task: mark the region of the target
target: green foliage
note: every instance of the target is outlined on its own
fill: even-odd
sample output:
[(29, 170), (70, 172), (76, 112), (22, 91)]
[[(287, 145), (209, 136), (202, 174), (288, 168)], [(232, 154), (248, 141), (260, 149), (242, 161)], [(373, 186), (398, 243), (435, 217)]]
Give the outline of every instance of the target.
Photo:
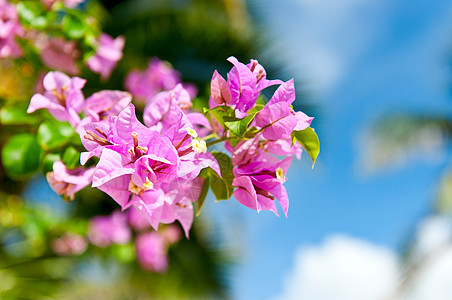
[(56, 121), (52, 120), (49, 120), (44, 122), (39, 126), (37, 136), (37, 140), (39, 144), (45, 150), (53, 150), (61, 147), (69, 143), (75, 133), (74, 130), (70, 124)]
[(45, 175), (48, 171), (49, 172), (53, 171), (53, 163), (58, 160), (60, 160), (60, 155), (58, 154), (50, 153), (46, 155), (45, 155), (43, 160), (42, 167), (42, 171)]
[(5, 125), (31, 125), (39, 123), (40, 120), (37, 115), (30, 115), (26, 113), (26, 109), (20, 106), (14, 105), (16, 106), (8, 106), (0, 108), (0, 124)]
[(8, 175), (14, 178), (25, 176), (36, 172), (40, 164), (42, 153), (41, 149), (34, 135), (26, 133), (18, 134), (12, 137), (5, 145), (2, 150), (2, 160), (4, 168)]
[(240, 119), (233, 117), (225, 117), (223, 118), (225, 122), (224, 123), (227, 128), (236, 136), (240, 138), (243, 138), (245, 133), (247, 130), (250, 123), (251, 123), (255, 116), (257, 112), (250, 114), (244, 118)]
[(206, 115), (211, 118), (213, 117), (220, 125), (224, 130), (225, 126), (225, 118), (231, 117), (235, 117), (235, 114), (234, 109), (228, 106), (218, 106), (216, 107), (206, 111), (205, 112)]
[(111, 249), (113, 254), (118, 260), (119, 261), (125, 263), (132, 263), (135, 259), (135, 251), (134, 246), (132, 243), (128, 243), (123, 245), (116, 244), (112, 245)]
[(312, 167), (314, 167), (315, 162), (319, 154), (320, 150), (320, 145), (318, 137), (314, 130), (310, 127), (300, 131), (295, 131), (293, 132), (293, 136), (294, 140), (298, 141), (311, 158), (312, 162), (313, 162)]
[(217, 200), (225, 200), (229, 199), (232, 195), (233, 191), (232, 182), (234, 177), (232, 171), (233, 167), (231, 162), (231, 158), (226, 154), (221, 152), (213, 151), (212, 154), (218, 162), (220, 166), (221, 174), (221, 178), (216, 172), (211, 169), (210, 176), (210, 184), (212, 191), (215, 196)]
[(62, 156), (62, 162), (66, 165), (68, 169), (74, 169), (80, 166), (80, 152), (75, 149), (75, 148), (71, 146), (67, 148), (66, 149)]
[(200, 174), (199, 176), (202, 178), (204, 178), (204, 182), (203, 184), (202, 191), (196, 203), (196, 216), (199, 216), (201, 212), (202, 207), (207, 196), (210, 185), (210, 181), (209, 170), (207, 169), (203, 169)]
[(71, 14), (67, 13), (63, 18), (61, 24), (63, 33), (70, 39), (78, 39), (82, 38), (87, 30), (87, 26), (86, 22), (84, 22), (83, 18), (76, 14)]
[(27, 25), (34, 29), (44, 29), (48, 24), (48, 20), (46, 16), (46, 11), (41, 2), (37, 1), (20, 1), (17, 5), (17, 10), (22, 24)]

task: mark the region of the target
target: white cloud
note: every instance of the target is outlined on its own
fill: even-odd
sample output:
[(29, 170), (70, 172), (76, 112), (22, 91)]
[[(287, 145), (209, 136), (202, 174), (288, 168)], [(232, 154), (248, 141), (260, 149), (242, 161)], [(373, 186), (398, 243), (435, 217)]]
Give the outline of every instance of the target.
[(397, 257), (393, 252), (385, 248), (373, 245), (363, 241), (340, 235), (336, 235), (327, 239), (324, 244), (318, 247), (304, 248), (299, 250), (296, 255), (294, 268), (290, 273), (285, 282), (285, 288), (283, 292), (277, 299), (292, 300), (298, 299), (309, 300), (335, 300), (339, 299), (356, 300), (372, 300), (382, 299), (390, 294), (395, 288), (397, 284)]
[(442, 300), (452, 300), (452, 221), (450, 217), (440, 216), (434, 216), (426, 219), (420, 223), (417, 230), (411, 254), (402, 274), (399, 269), (399, 260), (401, 265), (402, 257), (392, 250), (357, 239), (341, 235), (335, 235), (328, 237), (321, 246), (300, 248), (296, 253), (294, 266), (285, 279), (283, 291), (275, 300), (334, 300), (338, 299), (357, 300), (423, 300), (427, 299)]
[(452, 236), (452, 226), (450, 218), (439, 216), (434, 216), (436, 217), (431, 217), (421, 222), (418, 228), (416, 238), (416, 244), (414, 250), (414, 255), (416, 260), (419, 260), (439, 250), (447, 245), (450, 241)]
[(425, 265), (422, 265), (421, 270), (416, 275), (414, 279), (408, 287), (403, 299), (416, 300), (432, 299), (437, 300), (448, 300), (452, 299), (452, 286), (451, 282), (452, 278), (452, 249), (451, 246), (442, 250), (432, 257), (427, 260)]

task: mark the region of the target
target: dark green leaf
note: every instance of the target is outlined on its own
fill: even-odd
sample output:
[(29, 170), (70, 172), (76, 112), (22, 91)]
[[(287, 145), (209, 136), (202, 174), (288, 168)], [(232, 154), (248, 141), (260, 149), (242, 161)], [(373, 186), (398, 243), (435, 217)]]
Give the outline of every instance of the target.
[(249, 115), (242, 119), (238, 119), (234, 117), (228, 117), (226, 116), (223, 118), (225, 122), (225, 126), (229, 128), (232, 133), (236, 136), (242, 138), (247, 130), (249, 125), (254, 118), (256, 113), (254, 113)]
[(218, 106), (214, 108), (207, 111), (207, 113), (211, 115), (220, 125), (224, 130), (225, 128), (224, 117), (234, 117), (234, 109), (228, 106)]
[(69, 142), (74, 134), (74, 130), (70, 124), (51, 120), (43, 122), (38, 129), (37, 138), (38, 142), (44, 150), (50, 150), (58, 148)]
[(16, 7), (22, 24), (31, 26), (35, 29), (42, 29), (44, 28), (49, 24), (45, 15), (46, 11), (42, 5), (39, 1), (20, 1)]
[(75, 148), (71, 146), (67, 148), (66, 149), (63, 154), (62, 158), (62, 162), (65, 164), (68, 169), (74, 169), (80, 166), (80, 152), (75, 149)]
[(112, 245), (112, 250), (113, 254), (119, 261), (124, 263), (128, 263), (132, 262), (135, 258), (135, 250), (134, 245), (130, 243), (122, 245), (116, 244)]
[(39, 167), (42, 154), (42, 151), (34, 135), (26, 133), (13, 136), (5, 145), (2, 150), (2, 162), (6, 172), (12, 177), (18, 177), (34, 173)]
[(49, 172), (53, 171), (53, 163), (58, 160), (60, 160), (60, 155), (58, 154), (50, 153), (45, 156), (43, 160), (43, 167), (42, 172), (45, 174)]
[(196, 216), (198, 217), (200, 215), (202, 207), (207, 195), (209, 189), (210, 183), (210, 178), (209, 173), (206, 168), (201, 171), (201, 173), (199, 176), (205, 179), (203, 184), (202, 191), (196, 203), (197, 204), (196, 211)]
[(293, 133), (294, 137), (302, 146), (309, 155), (311, 158), (313, 163), (312, 167), (314, 167), (315, 162), (318, 156), (320, 151), (320, 147), (319, 140), (317, 135), (311, 127), (309, 127), (305, 129), (300, 131), (294, 131)]
[(0, 123), (4, 125), (18, 125), (31, 124), (35, 124), (39, 122), (39, 118), (35, 115), (31, 115), (27, 114), (26, 110), (27, 109), (19, 106), (7, 106), (9, 107), (5, 107), (1, 108), (0, 113)]
[(63, 19), (62, 22), (62, 29), (63, 31), (69, 39), (78, 39), (82, 38), (87, 30), (87, 24), (78, 16), (77, 16), (70, 14), (66, 14)]
[(232, 171), (233, 167), (231, 162), (231, 158), (227, 155), (221, 152), (213, 151), (212, 153), (219, 164), (221, 173), (221, 178), (216, 172), (211, 169), (211, 180), (210, 185), (213, 192), (217, 200), (225, 200), (229, 199), (232, 195), (233, 191), (232, 183), (234, 176)]
[(253, 108), (251, 108), (248, 112), (249, 115), (258, 113), (258, 112), (264, 108), (264, 105), (260, 104), (256, 104)]

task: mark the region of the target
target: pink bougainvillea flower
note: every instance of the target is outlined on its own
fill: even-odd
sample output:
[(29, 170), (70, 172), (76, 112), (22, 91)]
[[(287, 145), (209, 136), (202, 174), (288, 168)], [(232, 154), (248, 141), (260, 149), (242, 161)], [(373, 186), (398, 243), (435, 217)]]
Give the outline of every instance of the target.
[(297, 120), (293, 114), (291, 113), (290, 108), (285, 102), (279, 102), (268, 105), (268, 104), (256, 115), (254, 120), (257, 127), (263, 128), (263, 137), (269, 140), (285, 139), (290, 137), (290, 135), (297, 124)]
[(256, 116), (254, 120), (257, 126), (263, 128), (263, 135), (265, 139), (272, 140), (285, 139), (289, 138), (292, 131), (295, 130), (303, 130), (310, 126), (313, 119), (302, 112), (295, 112), (291, 106), (291, 105), (295, 99), (295, 92), (293, 78), (279, 86), (270, 100), (260, 112)]
[(185, 113), (188, 120), (192, 125), (194, 130), (197, 132), (200, 137), (204, 137), (208, 135), (212, 132), (212, 128), (208, 120), (205, 115), (200, 113), (194, 112)]
[(38, 109), (45, 108), (58, 120), (63, 121), (68, 121), (72, 126), (76, 127), (80, 121), (80, 118), (78, 114), (82, 109), (84, 101), (84, 97), (81, 90), (85, 84), (86, 80), (76, 77), (71, 78), (64, 74), (56, 71), (57, 72), (50, 72), (44, 77), (43, 84), (45, 90), (44, 95), (40, 94), (35, 94), (31, 99), (27, 112), (31, 113)]
[(50, 186), (57, 194), (62, 195), (65, 199), (69, 200), (73, 200), (75, 193), (79, 191), (90, 184), (92, 181), (94, 170), (94, 168), (83, 169), (82, 167), (77, 168), (72, 170), (68, 170), (66, 166), (59, 160), (54, 162), (53, 167), (53, 171), (46, 174), (47, 181), (48, 181)]
[(140, 211), (139, 211), (134, 207), (133, 206), (126, 210), (128, 211), (127, 212), (128, 222), (131, 227), (137, 231), (142, 231), (147, 229), (150, 228), (150, 224)]
[(201, 191), (203, 180), (196, 178), (202, 169), (210, 167), (221, 175), (219, 166), (212, 154), (208, 152), (204, 141), (198, 139), (196, 134), (186, 116), (174, 102), (167, 116), (172, 118), (159, 121), (163, 132), (144, 126), (136, 119), (134, 107), (132, 103), (116, 116), (109, 116), (108, 121), (86, 124), (81, 138), (85, 147), (89, 152), (82, 153), (81, 160), (83, 164), (89, 157), (94, 155), (100, 157), (93, 176), (93, 185), (109, 195), (124, 209), (134, 207), (146, 218), (153, 228), (157, 230), (159, 223), (169, 224), (179, 220), (187, 235), (193, 221), (193, 209), (192, 202), (197, 200)]
[[(86, 148), (92, 152), (97, 151), (99, 147), (103, 149), (94, 174), (93, 187), (97, 187), (108, 194), (123, 207), (127, 202), (130, 192), (135, 191), (147, 190), (164, 182), (170, 181), (176, 178), (180, 160), (176, 150), (168, 138), (153, 130), (147, 128), (136, 120), (134, 108), (131, 105), (119, 114), (116, 120), (116, 132), (113, 136), (106, 139), (105, 146), (100, 145), (96, 148)], [(109, 183), (114, 179), (119, 182)], [(90, 147), (96, 145), (85, 145)]]
[(0, 0), (0, 58), (13, 57), (19, 57), (22, 55), (22, 51), (18, 44), (16, 40), (17, 37), (22, 37), (24, 31), (18, 20), (18, 16), (15, 5), (11, 4), (5, 0)]
[(292, 138), (288, 138), (286, 139), (281, 139), (274, 141), (264, 141), (263, 144), (263, 150), (267, 151), (272, 154), (277, 155), (284, 156), (288, 156), (292, 155), (299, 159), (301, 158), (302, 148), (302, 146), (298, 143), (293, 143)]
[(184, 180), (179, 180), (168, 183), (162, 184), (160, 189), (154, 189), (146, 191), (139, 195), (134, 195), (129, 204), (139, 210), (147, 219), (153, 228), (157, 231), (159, 223), (169, 224), (178, 221), (182, 226), (187, 237), (193, 221), (193, 202), (197, 201), (202, 190), (202, 186), (204, 182), (204, 178), (198, 178), (188, 181)]
[(71, 233), (65, 233), (64, 235), (58, 238), (52, 242), (51, 246), (53, 251), (58, 255), (78, 255), (82, 254), (87, 250), (88, 244), (85, 237), (83, 237), (77, 234)]
[(281, 161), (268, 154), (263, 153), (254, 161), (233, 169), (234, 175), (233, 186), (236, 188), (233, 194), (236, 199), (242, 204), (250, 208), (258, 211), (265, 210), (270, 210), (277, 214), (274, 198), (277, 198), (286, 216), (288, 209), (288, 199), (287, 192), (283, 184), (286, 179), (285, 175), (292, 160), (292, 157), (285, 158)]
[[(279, 80), (267, 80), (265, 70), (256, 60), (252, 60), (247, 66), (237, 60), (236, 58), (231, 56), (227, 60), (233, 64), (234, 66), (228, 74), (227, 84), (229, 85), (231, 96), (231, 100), (230, 104), (235, 106), (237, 110), (243, 113), (254, 107), (260, 92), (266, 87), (277, 84), (282, 84), (283, 82)], [(222, 78), (217, 77), (220, 83)], [(225, 91), (228, 89), (224, 88), (221, 90)]]
[(127, 215), (118, 211), (114, 211), (111, 215), (105, 216), (97, 216), (91, 219), (89, 224), (88, 237), (91, 243), (99, 247), (106, 247), (112, 244), (124, 244), (128, 243), (131, 239), (132, 234), (130, 229), (127, 223)]
[(170, 225), (166, 227), (165, 227), (163, 231), (160, 232), (161, 236), (164, 238), (165, 242), (169, 245), (173, 244), (177, 242), (182, 238), (182, 234), (180, 228), (176, 225)]
[(240, 141), (234, 148), (228, 143), (225, 144), (226, 149), (232, 153), (231, 161), (234, 166), (238, 166), (246, 164), (251, 162), (255, 160), (255, 158), (263, 151), (260, 148), (259, 144), (262, 134), (258, 134), (251, 139)]
[(175, 107), (177, 107), (181, 110), (186, 110), (191, 107), (191, 99), (189, 94), (180, 83), (175, 88), (170, 91), (161, 92), (149, 101), (144, 110), (143, 115), (143, 120), (146, 125), (159, 131), (163, 131), (167, 128), (171, 126), (174, 121), (178, 118), (179, 112)]
[(216, 104), (221, 104), (225, 103), (227, 104), (231, 103), (232, 98), (231, 93), (231, 91), (228, 84), (224, 78), (215, 70), (212, 77), (210, 86), (211, 88), (211, 96), (214, 102), (218, 103)]
[[(151, 59), (147, 69), (143, 71), (133, 70), (126, 76), (125, 83), (126, 89), (132, 93), (137, 100), (148, 102), (149, 101), (160, 92), (174, 89), (176, 85), (181, 83), (181, 77), (179, 73), (171, 67), (171, 65), (155, 57)], [(186, 83), (183, 83), (183, 86), (186, 90), (191, 98), (195, 97), (197, 93), (197, 89), (195, 85)]]
[(166, 271), (168, 267), (167, 250), (167, 246), (163, 237), (159, 234), (155, 232), (149, 232), (147, 233), (143, 233), (138, 236), (135, 241), (135, 246), (137, 259), (142, 268), (148, 271), (153, 271), (162, 273)]
[(47, 36), (43, 42), (39, 43), (38, 48), (40, 49), (40, 53), (41, 59), (45, 65), (51, 69), (59, 70), (68, 74), (72, 75), (76, 75), (80, 73), (80, 69), (76, 62), (80, 55), (80, 53), (74, 41), (66, 41), (61, 38), (55, 38), (47, 39)]
[[(100, 157), (102, 150), (106, 147), (118, 151), (131, 159), (131, 154), (135, 157), (139, 155), (147, 145), (149, 141), (151, 130), (138, 121), (135, 114), (135, 107), (130, 104), (120, 112), (118, 116), (110, 115), (107, 120), (99, 122), (89, 123), (83, 126), (82, 130), (78, 131), (80, 135), (82, 143), (89, 152), (81, 152), (81, 165), (85, 164), (88, 159), (93, 156)], [(115, 103), (119, 105), (121, 103)]]
[(122, 52), (125, 42), (124, 38), (120, 36), (115, 39), (106, 34), (102, 33), (98, 41), (96, 51), (87, 61), (87, 65), (92, 71), (100, 74), (102, 79), (105, 80), (109, 77), (113, 69), (116, 65), (118, 61), (122, 58)]
[(231, 102), (239, 111), (245, 112), (255, 105), (257, 97), (255, 97), (255, 88), (257, 84), (257, 80), (255, 75), (247, 66), (240, 62), (234, 57), (229, 57), (227, 60), (233, 64), (234, 66), (228, 74), (228, 86), (229, 84), (232, 99)]
[(177, 171), (180, 164), (180, 160), (176, 151), (168, 139), (153, 130), (147, 147), (138, 148), (138, 147), (130, 149), (139, 149), (134, 151), (141, 151), (140, 157), (136, 158), (136, 152), (128, 157), (126, 153), (122, 154), (108, 148), (104, 148), (101, 156), (99, 162), (96, 167), (93, 179), (93, 187), (97, 187), (111, 196), (120, 205), (124, 208), (128, 200), (131, 193), (139, 195), (146, 191), (159, 187), (162, 183), (171, 181), (177, 179)]
[(110, 115), (116, 116), (130, 104), (132, 100), (131, 94), (127, 92), (112, 90), (104, 90), (93, 94), (87, 98), (85, 102), (84, 109), (85, 115), (91, 119), (91, 122), (97, 122), (103, 119), (105, 119)]

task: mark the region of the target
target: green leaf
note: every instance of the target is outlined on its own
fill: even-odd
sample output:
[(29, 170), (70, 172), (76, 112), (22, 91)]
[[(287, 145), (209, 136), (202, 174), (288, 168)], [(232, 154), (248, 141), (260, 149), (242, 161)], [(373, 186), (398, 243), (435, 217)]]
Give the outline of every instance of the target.
[(224, 130), (225, 128), (225, 122), (224, 117), (234, 117), (234, 109), (228, 106), (218, 106), (214, 108), (207, 111), (206, 113), (208, 113), (215, 118), (215, 119), (220, 125)]
[(133, 245), (134, 244), (128, 243), (123, 245), (115, 244), (113, 245), (111, 249), (113, 254), (119, 261), (124, 263), (128, 263), (132, 262), (135, 258), (135, 249)]
[(53, 171), (53, 163), (58, 160), (60, 160), (60, 156), (59, 154), (51, 153), (45, 156), (43, 160), (43, 167), (42, 172), (45, 174)]
[(26, 112), (26, 108), (21, 107), (17, 106), (8, 106), (0, 109), (0, 124), (5, 125), (18, 125), (35, 124), (39, 122), (39, 118), (35, 115), (30, 115)]
[(6, 172), (10, 176), (14, 178), (35, 173), (39, 167), (42, 155), (42, 151), (34, 135), (26, 133), (13, 136), (5, 145), (2, 150), (2, 162)]
[(63, 154), (62, 158), (62, 162), (65, 164), (68, 169), (74, 169), (80, 166), (80, 152), (75, 149), (75, 148), (71, 146), (67, 148), (66, 149)]
[(70, 141), (75, 132), (70, 124), (51, 120), (43, 122), (38, 129), (37, 138), (38, 142), (44, 150), (50, 150), (55, 149), (61, 147)]
[(310, 127), (300, 131), (294, 131), (293, 134), (294, 137), (301, 145), (309, 155), (311, 158), (313, 163), (312, 166), (313, 168), (320, 151), (320, 145), (318, 137), (314, 130)]
[(72, 14), (67, 14), (63, 17), (62, 24), (62, 29), (66, 36), (70, 39), (78, 39), (82, 38), (87, 30), (87, 26), (85, 22), (78, 16), (76, 16)]
[(203, 169), (200, 174), (199, 176), (205, 179), (203, 184), (202, 191), (196, 203), (197, 204), (196, 209), (196, 217), (198, 217), (200, 215), (202, 207), (208, 193), (209, 188), (210, 184), (210, 180), (209, 171), (208, 173), (207, 169)]
[(226, 116), (223, 118), (225, 122), (225, 126), (229, 128), (232, 133), (236, 136), (242, 138), (247, 130), (249, 125), (254, 118), (256, 113), (254, 113), (249, 115), (242, 119), (238, 119), (234, 117), (226, 117)]
[(218, 162), (220, 167), (221, 177), (212, 169), (210, 169), (211, 178), (210, 185), (213, 192), (217, 200), (225, 200), (229, 199), (232, 195), (233, 191), (232, 182), (234, 177), (232, 169), (233, 169), (230, 157), (224, 153), (215, 151), (213, 151), (212, 154)]
[(35, 29), (44, 29), (48, 24), (46, 16), (45, 17), (46, 12), (42, 4), (38, 1), (20, 1), (16, 7), (20, 19), (22, 24), (30, 26)]
[(255, 106), (248, 111), (248, 114), (255, 114), (257, 113), (264, 108), (264, 105), (260, 104), (255, 104)]

